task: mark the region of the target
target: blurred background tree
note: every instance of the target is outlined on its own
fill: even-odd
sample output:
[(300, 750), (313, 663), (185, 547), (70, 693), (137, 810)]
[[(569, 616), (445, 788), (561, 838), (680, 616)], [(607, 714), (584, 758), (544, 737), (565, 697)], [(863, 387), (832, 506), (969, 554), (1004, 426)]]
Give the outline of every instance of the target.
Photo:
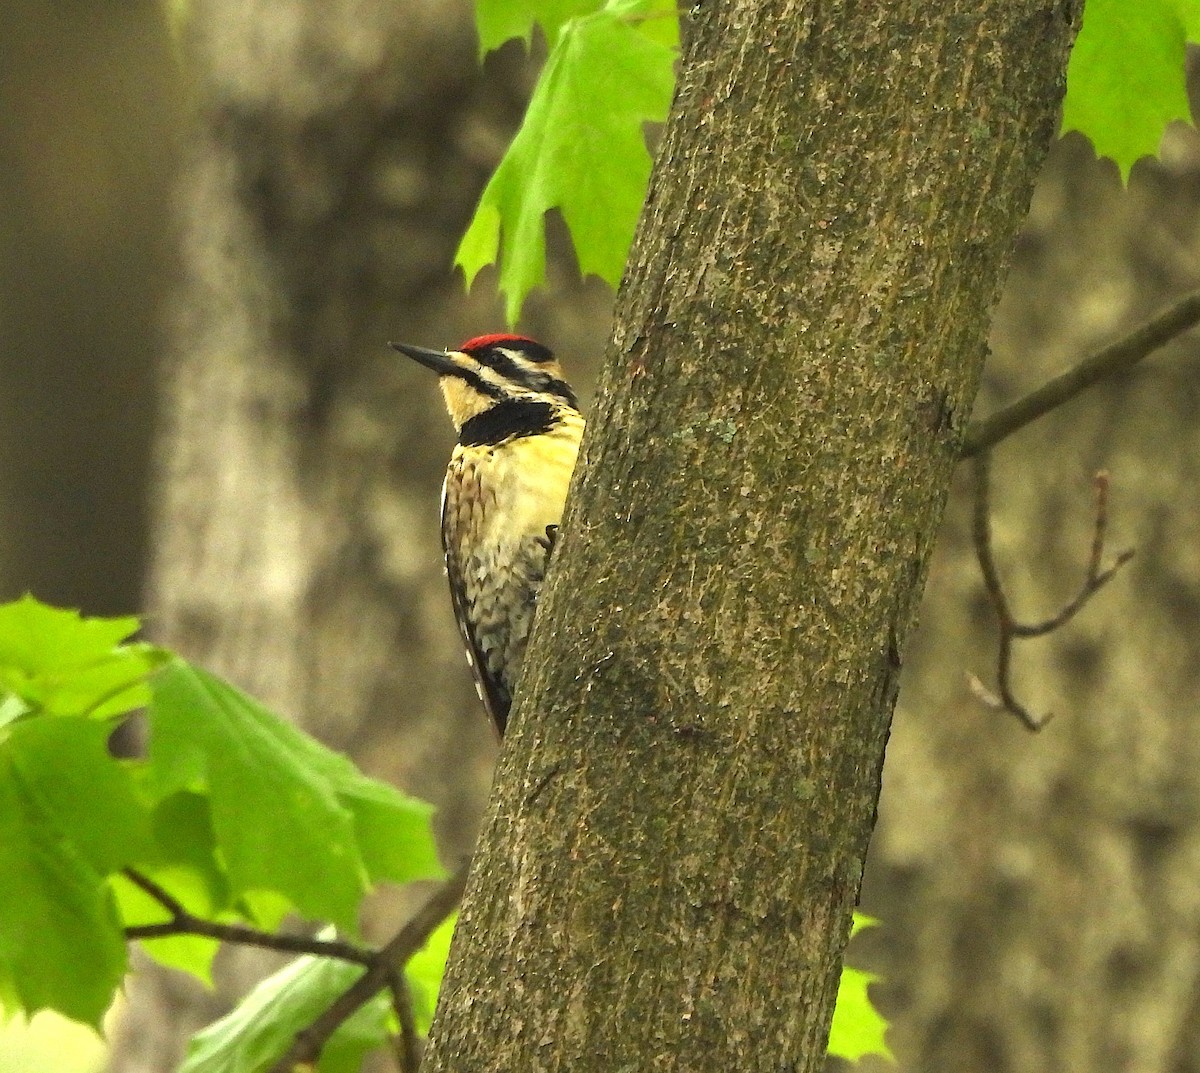
[[(431, 384), (385, 349), (390, 337), (441, 346), (501, 325), (501, 309), (486, 272), (468, 297), (447, 268), (474, 204), (522, 111), (533, 68), (512, 45), (478, 69), (469, 5), (398, 0), (196, 0), (168, 21), (149, 0), (45, 4), (11, 0), (0, 45), (0, 179), (7, 211), (0, 215), (0, 363), (0, 597), (24, 592), (100, 614), (147, 609), (154, 637), (231, 677), (376, 773), (441, 805), (440, 830), (449, 859), (470, 849), (496, 749), (469, 682), (441, 578), (436, 492), (452, 436)], [(1200, 603), (1198, 402), (1190, 338), (1021, 433), (997, 453), (993, 482), (997, 552), (1017, 606), (1034, 617), (1071, 593), (1087, 557), (1093, 471), (1112, 471), (1112, 546), (1135, 545), (1139, 557), (1068, 630), (1018, 652), (1017, 684), (1030, 706), (1058, 717), (1037, 737), (977, 701), (965, 675), (991, 676), (996, 635), (970, 544), (969, 480), (960, 475), (902, 689), (863, 904), (886, 923), (863, 938), (902, 1070), (1025, 1073), (1103, 1069), (1187, 1073), (1200, 1068), (1200, 795), (1195, 734)], [(1138, 164), (1129, 188), (1075, 136), (1059, 143), (1046, 170), (996, 323), (980, 412), (1010, 400), (1200, 282), (1200, 141), (1190, 128), (1170, 131), (1161, 161)], [(135, 977), (109, 1062), (120, 1073), (169, 1071), (189, 1032), (215, 1015), (263, 969), (256, 957), (225, 954), (213, 994), (152, 968)], [(585, 390), (606, 340), (611, 296), (596, 280), (580, 282), (563, 241), (552, 252), (550, 287), (527, 307), (523, 328), (554, 346)], [(381, 925), (404, 908), (380, 903)]]

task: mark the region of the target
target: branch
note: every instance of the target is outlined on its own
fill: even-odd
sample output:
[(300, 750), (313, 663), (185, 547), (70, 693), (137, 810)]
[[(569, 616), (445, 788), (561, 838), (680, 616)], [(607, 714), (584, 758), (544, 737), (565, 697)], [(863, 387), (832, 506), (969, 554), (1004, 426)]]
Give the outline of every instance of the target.
[(284, 952), (328, 957), (370, 966), (375, 956), (373, 952), (342, 940), (328, 940), (278, 934), (240, 925), (218, 923), (196, 916), (189, 911), (172, 895), (152, 880), (131, 868), (126, 868), (122, 871), (126, 878), (161, 905), (170, 915), (170, 920), (159, 923), (126, 927), (123, 932), (128, 940), (142, 940), (185, 934), (202, 936), (220, 941), (265, 948)]
[(1124, 337), (1108, 345), (1016, 402), (985, 419), (969, 426), (961, 450), (961, 459), (972, 458), (987, 450), (1033, 421), (1069, 401), (1086, 389), (1107, 377), (1131, 368), (1150, 354), (1200, 322), (1200, 291), (1191, 293), (1130, 332)]
[(399, 1032), (395, 1042), (395, 1057), (401, 1073), (417, 1073), (420, 1063), (420, 1042), (415, 1022), (411, 991), (406, 977), (401, 969), (393, 967), (388, 977), (388, 985), (391, 995), (391, 1004), (399, 1025)]
[[(326, 1043), (340, 1025), (382, 990), (390, 985), (397, 972), (420, 948), (436, 928), (458, 904), (465, 888), (469, 865), (467, 861), (437, 890), (421, 908), (389, 942), (371, 957), (366, 971), (315, 1021), (296, 1035), (290, 1048), (272, 1067), (271, 1073), (291, 1073), (299, 1067), (315, 1063)], [(401, 1017), (401, 1030), (405, 1032), (404, 1021)]]
[(1074, 617), (1090, 600), (1133, 556), (1133, 550), (1122, 551), (1108, 568), (1101, 569), (1107, 525), (1109, 476), (1103, 471), (1095, 475), (1096, 511), (1089, 557), (1084, 580), (1077, 594), (1055, 614), (1038, 623), (1020, 623), (1013, 615), (1001, 582), (992, 549), (990, 511), (990, 456), (983, 452), (974, 461), (975, 485), (973, 528), (974, 544), (985, 586), (997, 616), (1000, 633), (997, 666), (997, 694), (991, 693), (975, 675), (969, 675), (968, 679), (976, 696), (991, 707), (1005, 710), (1016, 716), (1031, 731), (1041, 730), (1052, 716), (1035, 716), (1015, 698), (1011, 682), (1012, 647), (1014, 640), (1044, 636), (1062, 627)]

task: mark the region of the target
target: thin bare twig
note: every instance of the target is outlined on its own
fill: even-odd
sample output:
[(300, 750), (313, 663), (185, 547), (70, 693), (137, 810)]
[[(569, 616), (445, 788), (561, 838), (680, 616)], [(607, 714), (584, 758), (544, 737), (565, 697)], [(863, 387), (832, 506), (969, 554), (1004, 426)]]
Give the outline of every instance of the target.
[(436, 928), (458, 904), (465, 888), (469, 862), (460, 867), (428, 900), (392, 939), (373, 956), (365, 972), (329, 1007), (306, 1028), (297, 1033), (289, 1049), (272, 1067), (271, 1073), (293, 1073), (296, 1069), (315, 1062), (324, 1046), (339, 1026), (388, 985), (390, 977), (416, 953)]
[(393, 967), (388, 977), (388, 986), (391, 997), (391, 1004), (399, 1025), (399, 1032), (395, 1040), (395, 1057), (401, 1073), (417, 1073), (420, 1063), (420, 1045), (415, 1020), (411, 991), (406, 977), (401, 969)]
[(149, 878), (133, 869), (127, 868), (122, 871), (127, 879), (151, 897), (171, 915), (169, 921), (126, 927), (123, 932), (128, 940), (140, 940), (187, 934), (201, 936), (220, 941), (271, 949), (283, 952), (328, 957), (368, 966), (373, 963), (374, 952), (341, 940), (330, 940), (278, 934), (241, 925), (217, 923), (194, 915), (166, 890)]
[(1122, 551), (1108, 568), (1102, 568), (1108, 511), (1109, 475), (1103, 471), (1096, 474), (1094, 481), (1096, 492), (1095, 520), (1085, 578), (1077, 594), (1054, 615), (1034, 624), (1016, 621), (1000, 580), (992, 546), (990, 510), (990, 455), (985, 452), (974, 458), (975, 487), (973, 521), (974, 546), (986, 589), (996, 614), (1000, 632), (997, 662), (997, 693), (992, 693), (975, 675), (968, 676), (971, 688), (980, 699), (991, 707), (1008, 711), (1019, 719), (1028, 730), (1041, 730), (1051, 718), (1050, 714), (1035, 716), (1014, 695), (1011, 679), (1013, 642), (1017, 639), (1045, 636), (1068, 623), (1090, 600), (1133, 556), (1133, 550)]
[(1094, 482), (1096, 497), (1095, 516), (1090, 553), (1084, 582), (1076, 596), (1062, 607), (1058, 613), (1040, 622), (1029, 624), (1013, 623), (1013, 633), (1015, 637), (1026, 638), (1043, 636), (1058, 629), (1072, 619), (1086, 604), (1134, 555), (1133, 549), (1122, 550), (1108, 568), (1102, 570), (1102, 562), (1107, 525), (1108, 495), (1111, 480), (1106, 470), (1095, 473)]
[(964, 459), (977, 456), (1038, 418), (1069, 401), (1086, 389), (1107, 377), (1131, 368), (1150, 354), (1200, 322), (1200, 290), (1182, 298), (1121, 338), (1103, 348), (1016, 402), (985, 419), (969, 426), (959, 456)]

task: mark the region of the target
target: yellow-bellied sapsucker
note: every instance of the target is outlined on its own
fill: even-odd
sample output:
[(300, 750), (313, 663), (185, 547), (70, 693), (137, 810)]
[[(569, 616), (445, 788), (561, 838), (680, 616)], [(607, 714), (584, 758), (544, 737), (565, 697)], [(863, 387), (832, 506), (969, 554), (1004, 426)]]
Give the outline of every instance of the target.
[(453, 607), (483, 704), (503, 735), (542, 583), (560, 520), (584, 425), (573, 394), (549, 348), (519, 335), (495, 334), (472, 338), (457, 350), (437, 351), (396, 343), (392, 347), (437, 373), (445, 402), (458, 435), (443, 485), (441, 532)]

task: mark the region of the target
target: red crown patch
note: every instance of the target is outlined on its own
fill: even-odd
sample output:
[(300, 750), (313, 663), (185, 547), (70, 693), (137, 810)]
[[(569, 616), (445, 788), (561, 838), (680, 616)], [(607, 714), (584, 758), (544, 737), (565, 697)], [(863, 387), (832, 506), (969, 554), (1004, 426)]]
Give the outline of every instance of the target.
[(459, 349), (463, 352), (470, 352), (478, 350), (484, 350), (497, 345), (507, 345), (535, 344), (533, 340), (519, 335), (507, 333), (497, 333), (475, 337), (463, 343)]

